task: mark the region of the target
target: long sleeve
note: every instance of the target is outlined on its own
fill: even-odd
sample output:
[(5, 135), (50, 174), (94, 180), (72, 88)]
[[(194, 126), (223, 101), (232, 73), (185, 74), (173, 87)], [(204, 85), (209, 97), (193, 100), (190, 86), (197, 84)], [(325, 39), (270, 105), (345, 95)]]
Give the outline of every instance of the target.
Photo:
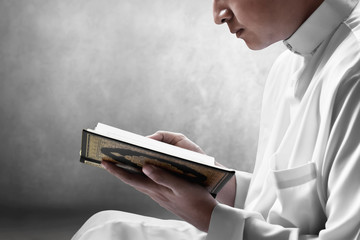
[(252, 174), (245, 172), (240, 171), (236, 171), (235, 178), (236, 176), (236, 187), (235, 204), (234, 208), (244, 208), (245, 202), (247, 195), (248, 190), (252, 175)]
[[(320, 231), (318, 235), (307, 235), (302, 233), (301, 229), (297, 228), (291, 228), (269, 223), (260, 213), (232, 208), (221, 204), (217, 205), (213, 212), (208, 235), (206, 240), (224, 239), (231, 240), (254, 239), (260, 240), (265, 239), (283, 240), (290, 239), (294, 240), (299, 239), (320, 239), (324, 240), (339, 239), (360, 239), (360, 219), (358, 215), (360, 211), (360, 189), (359, 185), (360, 181), (360, 136), (359, 132), (360, 122), (360, 76), (359, 74), (345, 83), (339, 91), (333, 109), (330, 135), (327, 143), (325, 155), (321, 172), (318, 176), (321, 180), (318, 187), (325, 195), (325, 212), (327, 219), (324, 228)], [(301, 214), (301, 209), (297, 209), (298, 214)]]
[(326, 206), (326, 214), (328, 218), (326, 225), (326, 229), (320, 232), (320, 239), (360, 239), (360, 220), (359, 216), (360, 210), (360, 137), (360, 76), (356, 76), (358, 78), (348, 82), (338, 96), (340, 104), (337, 104), (333, 118), (333, 125), (325, 158), (325, 163), (323, 167), (323, 175), (326, 176), (325, 181), (325, 186), (327, 199)]

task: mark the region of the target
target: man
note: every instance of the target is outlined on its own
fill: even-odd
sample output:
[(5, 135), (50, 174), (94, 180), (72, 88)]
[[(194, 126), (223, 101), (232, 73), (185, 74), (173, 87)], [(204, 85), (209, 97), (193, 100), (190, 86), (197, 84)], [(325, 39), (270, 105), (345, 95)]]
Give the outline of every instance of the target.
[[(270, 73), (265, 88), (256, 165), (253, 174), (238, 172), (214, 200), (202, 187), (189, 183), (153, 166), (144, 166), (143, 171), (147, 177), (130, 174), (105, 161), (103, 165), (110, 173), (149, 196), (165, 208), (178, 215), (192, 225), (179, 221), (165, 221), (117, 212), (104, 212), (94, 216), (80, 229), (74, 239), (94, 239), (100, 236), (104, 239), (139, 239), (145, 236), (150, 239), (206, 239), (210, 240), (227, 239), (360, 239), (360, 221), (358, 215), (360, 211), (360, 136), (358, 128), (360, 124), (360, 6), (357, 0), (213, 0), (214, 18), (217, 24), (227, 24), (231, 32), (243, 40), (250, 49), (262, 49), (282, 39), (288, 48), (276, 61)], [(156, 132), (151, 138), (200, 152), (200, 148), (182, 135), (168, 132)]]

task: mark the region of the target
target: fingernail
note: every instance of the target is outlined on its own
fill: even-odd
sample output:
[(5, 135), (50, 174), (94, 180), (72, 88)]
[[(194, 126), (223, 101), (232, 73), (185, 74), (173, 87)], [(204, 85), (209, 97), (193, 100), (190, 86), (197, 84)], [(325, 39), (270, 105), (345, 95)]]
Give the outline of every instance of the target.
[(101, 164), (103, 168), (107, 170), (107, 165), (104, 160), (103, 162), (102, 160)]
[(148, 165), (144, 165), (142, 169), (143, 172), (147, 175), (148, 175), (156, 168), (152, 165), (146, 164)]

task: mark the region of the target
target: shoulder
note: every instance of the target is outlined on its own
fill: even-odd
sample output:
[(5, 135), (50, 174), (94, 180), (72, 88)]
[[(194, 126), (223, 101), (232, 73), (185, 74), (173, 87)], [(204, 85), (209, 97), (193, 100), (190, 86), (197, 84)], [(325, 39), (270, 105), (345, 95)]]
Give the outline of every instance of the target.
[[(359, 83), (360, 81), (360, 15), (355, 14), (353, 13), (350, 18), (345, 21), (339, 27), (333, 35), (328, 44), (320, 62), (318, 75), (321, 81), (321, 92), (320, 105), (322, 110), (326, 112), (331, 109), (331, 126), (339, 116), (340, 112), (345, 108), (349, 108), (359, 101), (360, 93)], [(354, 110), (348, 113), (354, 113)]]
[(322, 79), (323, 91), (328, 95), (332, 93), (338, 94), (339, 93), (344, 94), (345, 89), (349, 89), (349, 86), (355, 84), (359, 81), (360, 69), (360, 8), (357, 8), (347, 20), (343, 22), (335, 32), (329, 41), (323, 54), (321, 62), (319, 64), (318, 76)]
[[(343, 69), (352, 69), (359, 65), (360, 59), (360, 4), (345, 21), (340, 25), (331, 38), (327, 48), (328, 54), (332, 56), (329, 58), (329, 62), (337, 64), (331, 67), (334, 69), (340, 68)], [(360, 70), (360, 68), (357, 68), (358, 73)], [(326, 58), (328, 56), (323, 56)]]
[(349, 17), (349, 18), (344, 21), (344, 26), (345, 24), (355, 39), (357, 39), (358, 44), (359, 43), (360, 35), (360, 5), (358, 5)]

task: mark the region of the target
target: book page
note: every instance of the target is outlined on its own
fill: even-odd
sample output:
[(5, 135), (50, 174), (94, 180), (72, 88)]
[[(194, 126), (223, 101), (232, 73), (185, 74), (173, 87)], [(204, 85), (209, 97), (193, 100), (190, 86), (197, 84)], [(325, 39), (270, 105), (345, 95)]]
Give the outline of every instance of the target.
[(96, 133), (112, 138), (132, 144), (155, 151), (192, 161), (211, 166), (215, 166), (215, 161), (213, 157), (203, 154), (192, 151), (172, 145), (152, 139), (133, 133), (100, 123), (99, 122), (94, 130), (88, 129), (88, 131), (93, 131)]

